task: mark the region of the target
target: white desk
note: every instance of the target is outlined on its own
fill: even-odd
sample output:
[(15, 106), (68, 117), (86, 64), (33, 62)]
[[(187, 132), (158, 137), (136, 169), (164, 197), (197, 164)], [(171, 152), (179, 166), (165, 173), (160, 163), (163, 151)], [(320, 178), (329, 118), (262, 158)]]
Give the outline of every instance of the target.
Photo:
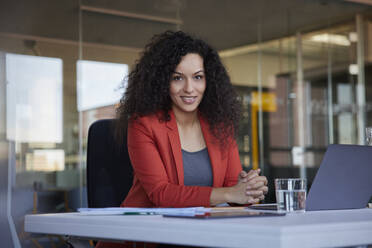
[(372, 244), (372, 209), (360, 209), (358, 210), (345, 210), (308, 212), (301, 214), (291, 214), (284, 217), (238, 218), (212, 219), (207, 220), (175, 218), (165, 218), (161, 216), (84, 216), (77, 213), (45, 214), (27, 215), (25, 219), (25, 231), (35, 233), (57, 234), (100, 239), (127, 240), (189, 245), (200, 246), (225, 247), (324, 247), (350, 246)]

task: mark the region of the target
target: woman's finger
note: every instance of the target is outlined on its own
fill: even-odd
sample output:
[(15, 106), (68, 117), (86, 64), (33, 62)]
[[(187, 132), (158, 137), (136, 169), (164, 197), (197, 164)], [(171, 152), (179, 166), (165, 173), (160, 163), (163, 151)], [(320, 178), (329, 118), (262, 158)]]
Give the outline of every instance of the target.
[(246, 195), (257, 196), (259, 196), (264, 195), (268, 193), (268, 188), (267, 186), (263, 186), (257, 189), (254, 189), (246, 190)]
[(259, 190), (263, 192), (263, 194), (267, 194), (268, 192), (268, 187), (267, 186), (263, 186), (257, 189), (258, 190)]
[(261, 196), (263, 195), (263, 191), (259, 190), (248, 190), (250, 191), (246, 191), (246, 195), (251, 196), (256, 198)]
[(260, 170), (261, 169), (256, 169), (258, 170), (251, 170), (248, 172), (247, 179), (248, 181), (259, 176)]
[(268, 183), (268, 181), (266, 177), (264, 177), (264, 185), (267, 185)]
[(246, 178), (248, 174), (246, 171), (242, 170), (239, 174), (238, 176), (238, 180), (239, 182), (243, 182), (244, 183), (248, 181), (248, 179)]
[(246, 177), (248, 174), (246, 171), (242, 170), (239, 175), (242, 177)]
[(258, 198), (249, 198), (248, 201), (248, 203), (253, 204), (259, 203), (260, 199)]
[(244, 171), (241, 171), (239, 174), (239, 179), (238, 177), (239, 182), (241, 182), (245, 183), (249, 181), (250, 180), (251, 180), (259, 175), (259, 171), (261, 170), (257, 169), (259, 170), (250, 170), (248, 173)]
[(257, 176), (255, 177), (250, 180), (249, 179), (249, 184), (253, 184), (252, 185), (258, 182), (263, 182), (264, 185), (267, 185), (267, 178), (264, 176)]
[(263, 181), (259, 181), (255, 182), (248, 182), (248, 185), (247, 183), (246, 189), (255, 190), (259, 189), (261, 187), (265, 186)]

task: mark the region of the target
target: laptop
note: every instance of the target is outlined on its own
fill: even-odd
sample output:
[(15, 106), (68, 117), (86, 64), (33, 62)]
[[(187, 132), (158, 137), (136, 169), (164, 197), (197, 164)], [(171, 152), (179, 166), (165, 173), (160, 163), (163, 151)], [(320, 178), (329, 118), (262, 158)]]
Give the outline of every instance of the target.
[(350, 209), (365, 208), (372, 195), (372, 146), (348, 145), (338, 145), (329, 145), (309, 191), (307, 196), (306, 207), (306, 211), (345, 209)]

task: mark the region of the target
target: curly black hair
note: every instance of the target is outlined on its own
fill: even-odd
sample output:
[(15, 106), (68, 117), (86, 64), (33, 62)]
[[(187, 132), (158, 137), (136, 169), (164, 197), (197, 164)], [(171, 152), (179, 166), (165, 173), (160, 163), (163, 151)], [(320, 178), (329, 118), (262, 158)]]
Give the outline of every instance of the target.
[(135, 68), (129, 73), (127, 88), (123, 96), (117, 109), (117, 117), (118, 121), (117, 130), (124, 132), (129, 119), (161, 112), (162, 114), (160, 118), (163, 121), (170, 121), (169, 110), (171, 109), (172, 103), (169, 92), (171, 77), (183, 57), (190, 53), (199, 54), (203, 59), (206, 82), (206, 89), (203, 97), (198, 109), (201, 114), (209, 123), (212, 134), (222, 142), (228, 138), (237, 134), (241, 110), (241, 105), (234, 90), (227, 72), (217, 52), (205, 42), (181, 31), (168, 31), (154, 36), (144, 50), (140, 60), (136, 62)]

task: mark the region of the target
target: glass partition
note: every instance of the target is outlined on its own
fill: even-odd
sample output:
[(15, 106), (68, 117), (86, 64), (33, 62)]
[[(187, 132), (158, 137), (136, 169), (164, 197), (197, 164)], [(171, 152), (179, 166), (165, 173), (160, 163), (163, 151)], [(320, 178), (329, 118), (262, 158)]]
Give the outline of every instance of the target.
[[(10, 244), (5, 241), (4, 247), (49, 247), (63, 245), (62, 237), (39, 235), (32, 235), (24, 231), (24, 218), (25, 214), (65, 212), (74, 210), (80, 206), (79, 194), (78, 123), (78, 114), (76, 106), (76, 82), (75, 65), (78, 55), (78, 44), (75, 33), (77, 29), (77, 13), (71, 13), (69, 18), (65, 18), (63, 27), (55, 22), (48, 22), (44, 20), (42, 25), (36, 20), (42, 20), (41, 16), (52, 11), (47, 4), (35, 4), (34, 1), (18, 3), (10, 1), (5, 1), (0, 4), (1, 19), (0, 24), (0, 53), (1, 61), (0, 65), (1, 119), (0, 137), (1, 149), (1, 205), (5, 204), (6, 216), (5, 222), (1, 221), (1, 233), (9, 234)], [(62, 13), (74, 5), (67, 6), (55, 3), (55, 7)], [(28, 12), (20, 15), (21, 8), (20, 3)], [(60, 19), (59, 14), (53, 14), (54, 21)], [(15, 30), (12, 25), (21, 27)], [(3, 159), (5, 149), (7, 158)]]
[[(247, 168), (262, 168), (269, 179), (269, 186), (273, 187), (272, 181), (278, 177), (306, 177), (310, 186), (328, 145), (333, 143), (342, 144), (359, 144), (360, 140), (358, 126), (360, 111), (357, 100), (358, 75), (357, 52), (357, 44), (358, 36), (355, 20), (352, 22), (330, 26), (315, 31), (299, 33), (279, 39), (222, 51), (220, 53), (231, 74), (232, 81), (236, 86), (243, 104), (243, 116), (240, 134), (238, 140), (242, 164)], [(271, 190), (267, 201), (275, 201), (275, 196)], [(258, 120), (261, 114), (262, 121)]]

